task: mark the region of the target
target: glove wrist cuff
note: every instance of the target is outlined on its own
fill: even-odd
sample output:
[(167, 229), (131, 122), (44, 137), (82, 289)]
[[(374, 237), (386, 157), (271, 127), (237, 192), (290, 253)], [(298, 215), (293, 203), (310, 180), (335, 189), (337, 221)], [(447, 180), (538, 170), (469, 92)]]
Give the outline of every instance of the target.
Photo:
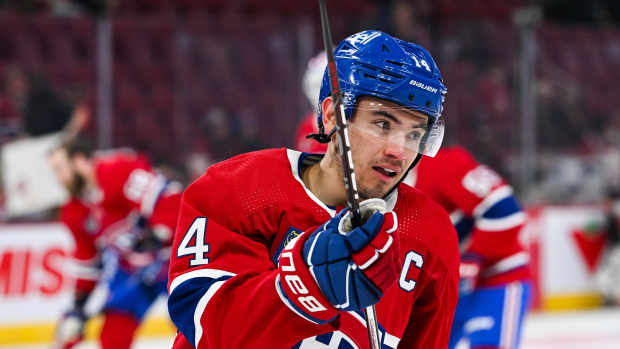
[(280, 256), (278, 264), (278, 276), (276, 282), (276, 287), (284, 303), (296, 313), (311, 322), (322, 324), (332, 321), (340, 313), (332, 305), (322, 293), (311, 272), (302, 258), (302, 250), (305, 242), (310, 234), (304, 233), (292, 240), (291, 240), (283, 250)]

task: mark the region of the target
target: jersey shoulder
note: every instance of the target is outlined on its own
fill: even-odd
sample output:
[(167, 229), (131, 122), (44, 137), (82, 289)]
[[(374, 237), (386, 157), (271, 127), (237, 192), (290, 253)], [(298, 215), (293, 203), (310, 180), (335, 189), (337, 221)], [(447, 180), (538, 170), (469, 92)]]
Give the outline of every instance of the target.
[(483, 199), (484, 193), (503, 182), (499, 175), (486, 166), (479, 164), (470, 153), (461, 147), (449, 147), (441, 149), (435, 158), (423, 158), (417, 170), (417, 181), (415, 186), (431, 197), (450, 212), (456, 207), (468, 211), (472, 209)]
[(110, 177), (117, 177), (121, 174), (130, 172), (135, 169), (142, 169), (150, 171), (151, 167), (147, 158), (138, 154), (138, 153), (128, 150), (119, 150), (117, 151), (108, 151), (104, 153), (98, 153), (95, 157), (95, 166), (98, 177), (98, 180), (110, 179)]
[(287, 187), (291, 185), (291, 169), (285, 148), (279, 149), (268, 149), (242, 154), (210, 166), (204, 174), (187, 187), (183, 195), (184, 202), (192, 206), (201, 212), (219, 216), (239, 214), (243, 218), (266, 207), (277, 207), (281, 201), (286, 199)]
[(110, 151), (102, 154), (98, 154), (95, 158), (95, 171), (98, 184), (104, 192), (108, 190), (115, 190), (117, 186), (121, 186), (135, 169), (141, 169), (147, 172), (151, 172), (152, 170), (147, 158), (131, 151)]
[(231, 194), (232, 188), (240, 185), (249, 186), (250, 183), (256, 183), (257, 179), (267, 184), (275, 179), (270, 175), (276, 174), (281, 175), (288, 171), (290, 167), (286, 155), (286, 150), (283, 148), (279, 149), (269, 149), (241, 154), (220, 162), (214, 164), (209, 167), (204, 174), (192, 183), (185, 192), (200, 192), (207, 189), (211, 191), (218, 187), (222, 189), (229, 188), (225, 191)]
[(406, 185), (400, 185), (398, 189), (398, 199), (396, 207), (399, 225), (399, 230), (402, 227), (401, 243), (422, 244), (424, 249), (429, 253), (433, 255), (447, 267), (452, 268), (458, 265), (459, 261), (458, 235), (445, 209), (420, 190)]
[(424, 157), (421, 162), (422, 171), (429, 171), (433, 172), (438, 171), (444, 171), (443, 175), (452, 172), (466, 172), (479, 164), (472, 155), (462, 147), (455, 146), (451, 147), (441, 148), (437, 155), (433, 158)]
[(289, 167), (286, 155), (286, 148), (279, 148), (277, 149), (268, 149), (245, 153), (235, 156), (231, 158), (215, 164), (208, 168), (205, 175), (221, 174), (232, 180), (237, 180), (240, 178), (249, 178), (260, 177), (264, 180), (267, 180), (263, 174), (266, 172), (276, 172), (279, 170), (288, 170)]

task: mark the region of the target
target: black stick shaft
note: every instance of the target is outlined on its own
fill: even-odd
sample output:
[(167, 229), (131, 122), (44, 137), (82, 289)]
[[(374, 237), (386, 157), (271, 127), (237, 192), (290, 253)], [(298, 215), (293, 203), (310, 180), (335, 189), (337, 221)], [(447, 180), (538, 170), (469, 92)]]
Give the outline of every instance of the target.
[(355, 227), (361, 225), (361, 216), (359, 206), (359, 198), (352, 159), (349, 139), (348, 134), (347, 123), (341, 101), (341, 94), (338, 81), (337, 70), (335, 62), (333, 45), (328, 20), (325, 0), (320, 0), (320, 10), (323, 38), (325, 49), (327, 54), (328, 66), (334, 111), (335, 115), (337, 132), (340, 148), (346, 197), (348, 205), (352, 213), (352, 222)]
[[(340, 91), (331, 33), (329, 25), (325, 0), (319, 0), (322, 31), (324, 44), (327, 55), (329, 74), (338, 139), (340, 147), (344, 181), (347, 203), (352, 213), (352, 224), (357, 227), (361, 225), (361, 215), (359, 205), (359, 198), (352, 159), (350, 143), (348, 135), (347, 122), (345, 116), (341, 98), (342, 96)], [(380, 349), (381, 347), (375, 307), (372, 305), (365, 308), (365, 313), (370, 346), (371, 349)]]

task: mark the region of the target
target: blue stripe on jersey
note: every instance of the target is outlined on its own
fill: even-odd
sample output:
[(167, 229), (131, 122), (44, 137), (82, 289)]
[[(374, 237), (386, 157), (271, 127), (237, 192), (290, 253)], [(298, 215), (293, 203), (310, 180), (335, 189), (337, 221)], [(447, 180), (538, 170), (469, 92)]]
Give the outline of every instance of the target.
[(459, 241), (460, 242), (464, 241), (470, 234), (472, 231), (474, 224), (474, 219), (471, 217), (465, 216), (467, 217), (464, 217), (454, 224), (454, 226), (457, 232)]
[[(322, 348), (353, 349), (359, 349), (353, 342), (349, 342), (352, 340), (343, 333), (335, 338), (334, 336), (335, 332), (330, 332), (322, 334), (300, 341), (291, 348), (293, 349)], [(400, 339), (396, 337), (387, 335), (385, 328), (379, 324), (378, 325), (380, 334), (380, 338), (382, 338), (381, 349), (395, 349)], [(365, 326), (365, 313), (360, 310), (352, 310), (348, 313), (356, 313), (360, 321), (364, 321), (363, 325)], [(387, 336), (391, 337), (391, 340), (386, 338)], [(394, 345), (396, 346), (390, 346), (390, 344)]]
[[(501, 219), (522, 211), (514, 196), (511, 195), (496, 202), (485, 211), (480, 218), (489, 219)], [(458, 234), (459, 242), (461, 242), (468, 238), (474, 228), (475, 222), (474, 218), (470, 216), (465, 216), (453, 224)]]
[(315, 338), (315, 340), (323, 344), (328, 345), (329, 345), (332, 337), (334, 333), (333, 332), (330, 332), (319, 335), (318, 334)]
[(349, 349), (359, 349), (356, 345), (348, 341), (352, 340), (348, 337), (344, 337), (343, 338), (344, 334), (340, 333), (340, 336), (334, 336), (336, 332), (330, 332), (321, 334), (314, 337), (308, 338), (299, 342), (292, 347), (292, 349), (299, 349), (322, 348)]
[(198, 277), (187, 280), (175, 288), (168, 298), (168, 310), (172, 321), (183, 334), (188, 341), (195, 347), (195, 343), (194, 312), (200, 300), (212, 285), (216, 282), (229, 279), (233, 276), (226, 275), (219, 278)]
[(484, 212), (482, 214), (482, 218), (488, 218), (492, 219), (497, 218), (503, 218), (511, 215), (522, 210), (521, 209), (515, 198), (511, 195), (497, 202), (490, 207)]

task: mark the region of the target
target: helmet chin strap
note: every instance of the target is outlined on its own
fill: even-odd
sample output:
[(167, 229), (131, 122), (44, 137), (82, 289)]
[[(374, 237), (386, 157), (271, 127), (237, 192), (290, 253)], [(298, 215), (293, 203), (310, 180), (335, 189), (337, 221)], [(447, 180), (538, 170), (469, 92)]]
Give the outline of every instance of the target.
[(330, 142), (331, 138), (334, 134), (336, 132), (336, 128), (334, 126), (334, 128), (329, 134), (325, 134), (323, 129), (322, 126), (318, 133), (314, 134), (309, 134), (305, 137), (308, 139), (313, 139), (320, 143), (321, 143), (325, 144)]
[(338, 128), (334, 127), (327, 135), (325, 132), (324, 126), (320, 119), (321, 118), (317, 119), (317, 124), (319, 131), (318, 133), (314, 134), (308, 134), (305, 139), (313, 139), (323, 144), (329, 143), (331, 141), (331, 137), (334, 135)]

